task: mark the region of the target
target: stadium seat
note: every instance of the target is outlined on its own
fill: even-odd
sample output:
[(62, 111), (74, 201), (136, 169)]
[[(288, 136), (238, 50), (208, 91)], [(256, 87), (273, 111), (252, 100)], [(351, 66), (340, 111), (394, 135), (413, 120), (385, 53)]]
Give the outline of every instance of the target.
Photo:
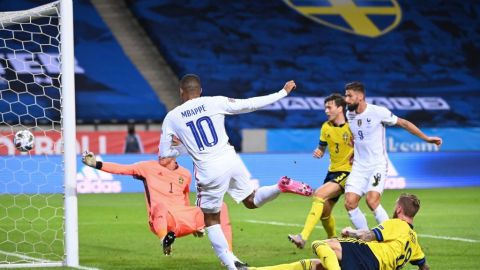
[[(478, 25), (478, 20), (473, 11), (480, 12), (480, 6), (468, 1), (450, 1), (439, 5), (434, 1), (400, 1), (398, 17), (369, 15), (368, 19), (380, 29), (385, 29), (398, 18), (400, 22), (387, 32), (373, 38), (351, 33), (353, 28), (340, 15), (322, 16), (307, 16), (299, 11), (302, 3), (306, 5), (316, 1), (222, 1), (208, 0), (185, 3), (172, 0), (129, 0), (130, 7), (179, 77), (186, 73), (195, 73), (201, 76), (205, 95), (225, 95), (235, 97), (248, 97), (269, 93), (282, 87), (286, 80), (295, 79), (298, 84), (298, 89), (287, 102), (280, 102), (275, 109), (234, 117), (228, 120), (228, 125), (237, 131), (244, 128), (296, 128), (317, 127), (325, 120), (321, 100), (318, 108), (307, 97), (318, 98), (334, 92), (343, 93), (343, 87), (346, 82), (357, 80), (365, 82), (368, 97), (375, 98), (374, 103), (387, 104), (395, 114), (412, 120), (421, 127), (471, 127), (480, 126), (480, 114), (478, 88), (480, 84), (479, 65), (475, 60), (479, 52), (480, 33), (471, 25)], [(359, 1), (357, 5), (373, 5), (379, 1)], [(392, 4), (384, 0), (383, 5), (393, 8)]]
[[(74, 1), (75, 56), (76, 60), (75, 68), (76, 94), (76, 118), (81, 123), (123, 123), (129, 121), (135, 121), (139, 123), (161, 122), (166, 113), (166, 108), (160, 101), (150, 86), (124, 53), (108, 27), (102, 20), (89, 0)], [(33, 122), (35, 117), (39, 123), (47, 124), (51, 121), (58, 121), (60, 117), (60, 102), (53, 102), (51, 110), (36, 109), (35, 102), (44, 105), (53, 100), (59, 100), (60, 94), (52, 86), (58, 85), (58, 80), (48, 81), (41, 87), (37, 84), (31, 84), (32, 80), (39, 80), (32, 75), (40, 65), (45, 65), (45, 59), (32, 58), (32, 64), (21, 71), (15, 69), (16, 56), (5, 46), (0, 46), (0, 74), (7, 80), (0, 80), (0, 88), (3, 99), (0, 103), (0, 110), (4, 121), (11, 124), (21, 123), (26, 124)], [(32, 8), (52, 1), (48, 0), (36, 1), (19, 0), (2, 3), (1, 11), (11, 11)], [(12, 31), (2, 30), (2, 39), (15, 38)], [(39, 78), (58, 77), (58, 67), (56, 71), (47, 70), (48, 76)], [(44, 98), (35, 99), (25, 92), (36, 94), (43, 94)], [(51, 56), (50, 47), (46, 45), (43, 49), (46, 55)], [(29, 48), (14, 48), (20, 50), (16, 53), (24, 53)], [(18, 99), (18, 103), (10, 108), (10, 103), (14, 103)]]

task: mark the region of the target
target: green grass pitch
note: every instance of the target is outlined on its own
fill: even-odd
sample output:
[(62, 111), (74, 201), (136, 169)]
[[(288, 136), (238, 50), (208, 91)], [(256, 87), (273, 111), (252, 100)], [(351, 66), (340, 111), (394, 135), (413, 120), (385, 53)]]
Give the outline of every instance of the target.
[[(160, 247), (160, 242), (148, 229), (145, 205), (143, 194), (96, 194), (96, 195), (79, 195), (79, 218), (80, 262), (82, 266), (104, 269), (213, 269), (223, 269), (210, 246), (207, 236), (199, 239), (192, 236), (178, 238), (175, 243), (172, 256), (164, 256)], [(421, 209), (415, 220), (415, 229), (419, 235), (420, 241), (432, 269), (441, 270), (464, 269), (480, 269), (480, 230), (478, 224), (480, 217), (480, 188), (460, 188), (456, 189), (389, 190), (385, 191), (382, 203), (387, 212), (392, 212), (395, 199), (402, 191), (416, 194), (421, 199)], [(296, 249), (287, 239), (287, 234), (299, 232), (310, 207), (311, 199), (284, 193), (279, 198), (259, 209), (250, 210), (236, 204), (227, 196), (226, 201), (229, 206), (234, 238), (234, 250), (237, 256), (253, 266), (263, 266), (291, 262), (304, 258), (314, 258), (308, 245), (304, 250)], [(350, 225), (347, 214), (342, 205), (343, 196), (334, 211), (337, 222), (337, 230)], [(362, 199), (361, 206), (367, 216), (370, 226), (374, 225), (374, 218)], [(323, 239), (325, 234), (322, 228), (318, 228), (310, 239)], [(408, 264), (404, 269), (417, 269)]]

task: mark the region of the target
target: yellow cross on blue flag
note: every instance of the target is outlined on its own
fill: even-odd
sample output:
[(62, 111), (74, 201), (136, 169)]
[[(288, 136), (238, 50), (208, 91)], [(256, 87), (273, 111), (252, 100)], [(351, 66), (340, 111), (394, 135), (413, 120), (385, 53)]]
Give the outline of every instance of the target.
[(374, 38), (378, 37), (391, 31), (401, 22), (401, 9), (396, 0), (283, 0), (286, 4), (304, 16), (316, 22), (332, 28), (353, 34)]

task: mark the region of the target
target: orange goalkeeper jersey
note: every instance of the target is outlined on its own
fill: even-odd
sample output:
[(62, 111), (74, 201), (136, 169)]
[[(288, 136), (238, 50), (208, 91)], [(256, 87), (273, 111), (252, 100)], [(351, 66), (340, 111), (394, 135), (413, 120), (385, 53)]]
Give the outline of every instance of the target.
[(189, 195), (189, 188), (191, 181), (191, 175), (188, 170), (180, 166), (175, 170), (170, 170), (162, 166), (155, 160), (144, 161), (129, 165), (123, 165), (115, 163), (103, 162), (101, 170), (107, 172), (114, 174), (131, 175), (144, 182), (146, 199), (149, 212), (158, 204), (162, 204), (170, 208), (174, 208), (181, 205), (186, 206), (190, 206)]

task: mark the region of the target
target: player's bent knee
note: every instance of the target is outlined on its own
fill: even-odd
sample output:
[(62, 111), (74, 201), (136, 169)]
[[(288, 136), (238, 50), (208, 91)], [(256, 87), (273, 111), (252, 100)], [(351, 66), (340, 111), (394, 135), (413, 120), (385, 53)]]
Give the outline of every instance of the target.
[(381, 197), (379, 196), (367, 196), (366, 199), (366, 203), (368, 207), (372, 210), (376, 209), (380, 203), (381, 201)]
[(327, 242), (324, 240), (316, 240), (312, 242), (311, 246), (312, 250), (315, 255), (320, 256), (319, 252), (321, 252), (321, 247), (324, 246), (328, 246)]
[(258, 207), (254, 204), (253, 198), (247, 197), (243, 202), (244, 206), (249, 209), (254, 209)]
[(326, 184), (315, 190), (314, 194), (314, 198), (315, 197), (325, 200), (328, 200), (334, 198), (338, 196), (342, 193), (342, 191), (339, 185), (335, 183), (331, 182), (330, 182)]
[(220, 224), (220, 212), (218, 209), (218, 212), (213, 212), (213, 209), (211, 213), (210, 214), (208, 210), (207, 212), (203, 211), (206, 209), (202, 209), (202, 210), (204, 214), (204, 222), (206, 227), (212, 226), (218, 224)]
[(373, 211), (380, 205), (380, 202), (378, 201), (374, 202), (367, 202), (367, 205), (370, 210)]
[(255, 204), (254, 202), (255, 192), (251, 192), (253, 193), (251, 194), (242, 201), (245, 207), (249, 209), (253, 209), (258, 208)]
[(353, 210), (354, 209), (358, 207), (358, 202), (354, 201), (352, 201), (346, 200), (344, 205), (347, 211)]
[(361, 197), (358, 195), (354, 193), (346, 193), (345, 196), (345, 203), (344, 205), (346, 209), (347, 210), (349, 211), (354, 209), (358, 207), (359, 201)]
[(314, 192), (314, 196), (312, 197), (324, 200), (328, 200), (329, 199), (329, 195), (328, 197), (324, 192), (317, 190)]

